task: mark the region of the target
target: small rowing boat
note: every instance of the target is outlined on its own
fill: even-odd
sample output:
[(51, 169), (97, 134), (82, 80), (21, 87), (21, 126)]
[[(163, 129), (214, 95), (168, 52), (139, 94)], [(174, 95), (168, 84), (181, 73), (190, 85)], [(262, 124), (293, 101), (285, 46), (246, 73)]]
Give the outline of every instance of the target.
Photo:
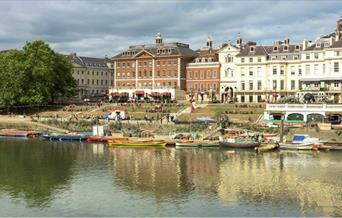
[(214, 147), (218, 147), (219, 145), (218, 141), (197, 141), (193, 140), (195, 141), (184, 141), (176, 142), (176, 148), (203, 148)]
[(251, 137), (235, 137), (233, 138), (220, 138), (219, 145), (223, 147), (236, 148), (253, 148), (261, 146), (259, 141), (256, 141), (256, 139)]
[(108, 143), (109, 146), (114, 147), (165, 147), (166, 145), (167, 144), (163, 141), (144, 140), (143, 140), (109, 140)]
[(8, 137), (25, 138), (30, 138), (39, 136), (39, 133), (34, 131), (14, 130), (16, 129), (2, 129), (4, 130), (0, 130), (0, 137)]
[(268, 152), (270, 151), (277, 150), (279, 148), (279, 144), (277, 143), (260, 143), (262, 144), (258, 147), (255, 147), (255, 151), (258, 153)]

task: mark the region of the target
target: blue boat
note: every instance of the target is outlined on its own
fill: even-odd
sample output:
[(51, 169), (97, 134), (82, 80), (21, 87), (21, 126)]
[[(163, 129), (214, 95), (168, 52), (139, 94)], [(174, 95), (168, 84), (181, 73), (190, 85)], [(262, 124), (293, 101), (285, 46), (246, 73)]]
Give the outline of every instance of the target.
[(43, 138), (47, 140), (54, 141), (83, 141), (87, 140), (88, 136), (86, 135), (76, 135), (60, 134), (48, 134), (46, 135), (42, 135)]

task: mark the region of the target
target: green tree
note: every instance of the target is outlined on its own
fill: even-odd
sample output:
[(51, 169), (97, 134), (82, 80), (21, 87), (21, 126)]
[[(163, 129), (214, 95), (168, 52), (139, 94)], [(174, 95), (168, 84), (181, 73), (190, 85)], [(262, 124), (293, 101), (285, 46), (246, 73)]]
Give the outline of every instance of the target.
[(76, 94), (76, 83), (71, 73), (72, 71), (72, 66), (69, 59), (65, 56), (57, 53), (52, 50), (49, 45), (40, 40), (31, 42), (27, 42), (21, 51), (15, 50), (11, 50), (0, 53), (0, 104), (8, 106), (27, 104), (43, 104), (54, 101), (57, 97), (70, 97)]

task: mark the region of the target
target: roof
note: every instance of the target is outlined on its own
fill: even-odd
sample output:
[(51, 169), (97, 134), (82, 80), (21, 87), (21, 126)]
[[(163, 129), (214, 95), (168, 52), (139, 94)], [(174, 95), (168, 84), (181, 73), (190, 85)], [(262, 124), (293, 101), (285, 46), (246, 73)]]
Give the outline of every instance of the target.
[(107, 59), (103, 58), (86, 57), (82, 56), (78, 56), (75, 54), (71, 54), (69, 57), (71, 58), (73, 62), (86, 67), (107, 67), (106, 63), (108, 62)]
[[(295, 53), (299, 53), (302, 49), (302, 45), (298, 44), (289, 44), (291, 45), (283, 44), (279, 44), (281, 45), (277, 45), (277, 50), (273, 50), (275, 46), (261, 46), (263, 45), (257, 46), (252, 46), (244, 47), (237, 56), (237, 57), (250, 56), (263, 56), (275, 54), (280, 54)], [(254, 51), (251, 51), (250, 47), (254, 47)], [(287, 50), (285, 50), (285, 46), (287, 46)], [(299, 49), (296, 49), (297, 45)]]
[(195, 57), (198, 55), (194, 50), (190, 49), (188, 44), (186, 44), (175, 42), (177, 43), (171, 43), (147, 45), (135, 45), (129, 46), (129, 48), (128, 49), (113, 57), (113, 59), (118, 59), (122, 58), (124, 59), (131, 58), (135, 58), (137, 54), (141, 53), (143, 51), (149, 53), (153, 56), (161, 57), (166, 56), (175, 55), (185, 57)]

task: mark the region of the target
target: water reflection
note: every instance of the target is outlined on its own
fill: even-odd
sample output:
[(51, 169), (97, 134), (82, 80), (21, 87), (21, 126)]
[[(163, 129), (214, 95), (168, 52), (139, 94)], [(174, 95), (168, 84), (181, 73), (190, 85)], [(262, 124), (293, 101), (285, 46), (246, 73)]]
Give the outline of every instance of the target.
[(77, 154), (77, 153), (73, 146), (67, 146), (60, 144), (52, 144), (48, 146), (43, 142), (36, 140), (9, 140), (1, 139), (0, 148), (0, 190), (7, 192), (14, 199), (24, 199), (28, 206), (42, 208), (47, 207), (57, 192), (62, 191), (65, 187), (69, 185), (70, 179), (72, 174), (71, 169)]
[(224, 150), (186, 149), (181, 150), (173, 149), (135, 149), (119, 148), (111, 150), (113, 157), (113, 168), (114, 178), (118, 184), (130, 191), (155, 197), (160, 200), (184, 197), (190, 198), (194, 193), (209, 196), (215, 196), (221, 203), (227, 207), (244, 204), (252, 204), (262, 208), (283, 208), (288, 214), (309, 216), (313, 215), (334, 216), (342, 214), (342, 178), (341, 163), (342, 157), (338, 154), (331, 153), (295, 152), (279, 152), (263, 154), (256, 154), (252, 152), (244, 151), (234, 153)]

